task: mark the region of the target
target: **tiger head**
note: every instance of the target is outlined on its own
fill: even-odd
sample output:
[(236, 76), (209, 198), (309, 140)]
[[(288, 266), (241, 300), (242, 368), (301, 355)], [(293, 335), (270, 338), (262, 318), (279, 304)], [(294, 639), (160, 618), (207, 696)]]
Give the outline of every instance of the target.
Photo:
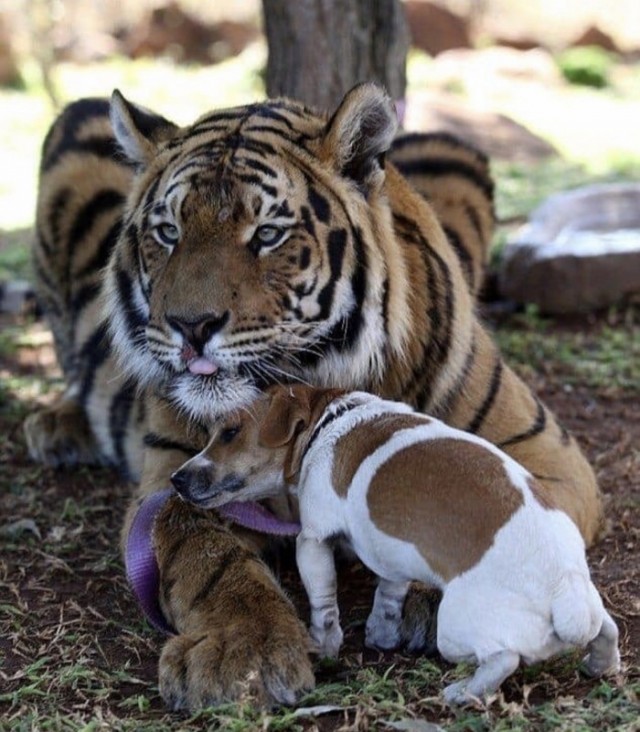
[(111, 100), (111, 122), (119, 145), (136, 170), (119, 238), (106, 272), (106, 293), (110, 330), (123, 367), (145, 385), (162, 386), (169, 398), (192, 418), (208, 419), (250, 402), (260, 390), (273, 383), (299, 380), (355, 388), (383, 368), (385, 342), (383, 304), (386, 288), (385, 259), (375, 242), (393, 237), (391, 215), (384, 188), (384, 157), (395, 135), (397, 123), (393, 104), (384, 91), (373, 83), (354, 87), (329, 120), (292, 101), (283, 99), (213, 112), (182, 128), (147, 110), (129, 103), (117, 90)]

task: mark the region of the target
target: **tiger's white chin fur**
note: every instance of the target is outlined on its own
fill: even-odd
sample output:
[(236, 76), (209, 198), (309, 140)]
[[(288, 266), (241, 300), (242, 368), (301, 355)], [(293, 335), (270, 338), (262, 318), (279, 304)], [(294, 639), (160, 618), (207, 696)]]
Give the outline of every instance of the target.
[(166, 394), (170, 400), (177, 408), (191, 419), (202, 422), (209, 422), (231, 411), (244, 408), (251, 404), (260, 393), (259, 388), (245, 378), (236, 373), (220, 371), (214, 375), (208, 376), (197, 376), (187, 373), (173, 377), (167, 385)]

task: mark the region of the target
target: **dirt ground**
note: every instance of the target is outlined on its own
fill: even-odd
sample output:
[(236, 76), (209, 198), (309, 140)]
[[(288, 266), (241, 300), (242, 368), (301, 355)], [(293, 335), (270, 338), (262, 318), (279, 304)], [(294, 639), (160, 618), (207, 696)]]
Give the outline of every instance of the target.
[[(46, 388), (56, 374), (50, 338), (41, 323), (27, 327), (16, 320), (3, 322), (3, 333), (10, 339), (23, 338), (16, 348), (4, 348), (0, 360), (0, 598), (0, 716), (11, 729), (39, 729), (38, 725), (20, 726), (17, 720), (53, 699), (58, 713), (79, 720), (102, 709), (119, 717), (143, 712), (149, 720), (163, 712), (156, 685), (156, 669), (161, 637), (144, 623), (126, 585), (118, 551), (118, 533), (128, 489), (113, 472), (105, 469), (85, 468), (50, 470), (30, 463), (27, 456), (20, 422), (36, 402), (50, 398)], [(640, 514), (640, 390), (634, 388), (563, 386), (562, 376), (550, 361), (535, 377), (533, 387), (580, 441), (596, 470), (606, 499), (607, 535), (588, 553), (594, 579), (620, 628), (624, 674), (617, 683), (637, 682), (640, 676)], [(355, 667), (410, 669), (417, 659), (400, 654), (379, 654), (362, 649), (363, 627), (371, 598), (371, 579), (361, 568), (345, 565), (341, 572), (341, 605), (346, 636), (346, 649), (338, 664), (319, 670), (318, 680), (326, 682), (347, 678)], [(587, 700), (594, 684), (577, 673), (576, 666), (551, 661), (536, 677), (523, 669), (504, 685), (505, 704), (525, 696), (528, 704), (541, 703), (559, 693)], [(595, 338), (607, 325), (602, 317), (581, 323), (554, 321), (548, 336), (574, 333), (578, 329), (591, 331)], [(285, 561), (282, 574), (287, 587), (305, 614), (303, 596), (294, 573)], [(342, 718), (329, 715), (319, 729), (337, 729)], [(514, 326), (504, 320), (497, 328)]]

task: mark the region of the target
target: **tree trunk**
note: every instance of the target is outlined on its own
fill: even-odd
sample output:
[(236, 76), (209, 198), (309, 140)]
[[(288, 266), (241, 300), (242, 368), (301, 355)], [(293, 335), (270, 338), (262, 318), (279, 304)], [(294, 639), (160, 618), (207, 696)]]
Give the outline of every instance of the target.
[(376, 81), (384, 85), (394, 100), (403, 100), (406, 83), (406, 56), (409, 45), (409, 35), (401, 0), (263, 0), (265, 26), (269, 50), (267, 69), (267, 93), (269, 97), (286, 96), (294, 98), (316, 108), (333, 111), (349, 88), (362, 81)]

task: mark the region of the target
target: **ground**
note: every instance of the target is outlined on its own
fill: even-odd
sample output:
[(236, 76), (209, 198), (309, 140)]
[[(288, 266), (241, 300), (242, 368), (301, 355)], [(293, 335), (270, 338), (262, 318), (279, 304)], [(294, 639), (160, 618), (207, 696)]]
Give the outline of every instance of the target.
[[(118, 549), (119, 531), (129, 488), (110, 470), (93, 468), (51, 470), (29, 462), (21, 427), (24, 416), (62, 388), (46, 326), (30, 316), (0, 319), (0, 730), (140, 730), (145, 731), (225, 729), (241, 732), (260, 730), (438, 730), (630, 732), (640, 729), (640, 371), (640, 312), (638, 304), (626, 303), (607, 312), (578, 318), (546, 319), (531, 310), (506, 314), (494, 304), (485, 312), (507, 358), (578, 439), (595, 468), (606, 500), (607, 533), (588, 553), (594, 579), (621, 630), (622, 674), (598, 682), (581, 675), (579, 652), (515, 673), (488, 707), (452, 712), (443, 706), (440, 695), (443, 684), (469, 671), (435, 659), (395, 653), (379, 654), (363, 648), (364, 624), (372, 597), (372, 579), (360, 566), (342, 565), (340, 600), (347, 643), (338, 663), (317, 665), (318, 688), (295, 709), (258, 712), (245, 705), (228, 705), (191, 716), (166, 713), (157, 690), (157, 661), (163, 638), (144, 622), (127, 586)], [(538, 164), (500, 160), (494, 168), (498, 182), (498, 214), (502, 220), (521, 221), (548, 193), (597, 180), (640, 179), (640, 156), (636, 131), (639, 106), (640, 64), (618, 66), (611, 87), (596, 94), (583, 89), (518, 81), (506, 95), (503, 82), (472, 87), (494, 113), (507, 114), (550, 141), (564, 157), (546, 158)], [(131, 98), (186, 121), (196, 116), (205, 88), (207, 105), (230, 105), (254, 99), (265, 52), (257, 50), (235, 65), (186, 69), (159, 63), (113, 63), (82, 67), (63, 65), (57, 71), (63, 98), (108, 93), (115, 86), (131, 91)], [(30, 236), (39, 145), (52, 114), (41, 91), (30, 88), (25, 92), (2, 92), (0, 158), (6, 163), (0, 173), (0, 278), (28, 277), (27, 243)], [(429, 84), (430, 62), (414, 58), (409, 64), (410, 104)], [(284, 583), (306, 618), (305, 598), (290, 561), (283, 559), (280, 568)], [(521, 140), (511, 139), (503, 147), (512, 157), (523, 148)], [(495, 243), (498, 252), (510, 229), (502, 225)], [(488, 140), (494, 140), (498, 129), (490, 119)], [(455, 100), (463, 96), (461, 83), (454, 84)]]
[[(0, 680), (0, 729), (88, 729), (160, 729), (180, 721), (184, 729), (202, 729), (212, 724), (231, 729), (373, 729), (431, 729), (393, 725), (428, 720), (451, 729), (560, 729), (637, 730), (640, 683), (640, 515), (640, 377), (640, 318), (636, 307), (630, 306), (586, 319), (546, 320), (531, 312), (490, 319), (510, 360), (580, 441), (596, 470), (606, 499), (607, 533), (589, 553), (594, 579), (621, 631), (623, 673), (607, 681), (588, 680), (579, 670), (580, 653), (517, 672), (487, 709), (452, 713), (443, 707), (439, 695), (443, 682), (465, 672), (436, 658), (428, 659), (396, 653), (380, 654), (363, 649), (363, 626), (371, 598), (371, 579), (362, 568), (344, 564), (341, 571), (341, 604), (347, 644), (339, 662), (318, 668), (319, 688), (301, 704), (312, 709), (311, 718), (290, 710), (268, 715), (233, 705), (190, 718), (166, 716), (156, 687), (156, 665), (162, 638), (143, 621), (127, 587), (118, 551), (118, 532), (128, 489), (111, 470), (90, 468), (51, 470), (29, 462), (20, 424), (35, 402), (49, 399), (56, 388), (54, 358), (49, 335), (42, 324), (5, 320), (0, 368), (0, 528), (3, 551), (0, 560)], [(304, 614), (304, 598), (287, 558), (281, 565), (284, 582)]]

